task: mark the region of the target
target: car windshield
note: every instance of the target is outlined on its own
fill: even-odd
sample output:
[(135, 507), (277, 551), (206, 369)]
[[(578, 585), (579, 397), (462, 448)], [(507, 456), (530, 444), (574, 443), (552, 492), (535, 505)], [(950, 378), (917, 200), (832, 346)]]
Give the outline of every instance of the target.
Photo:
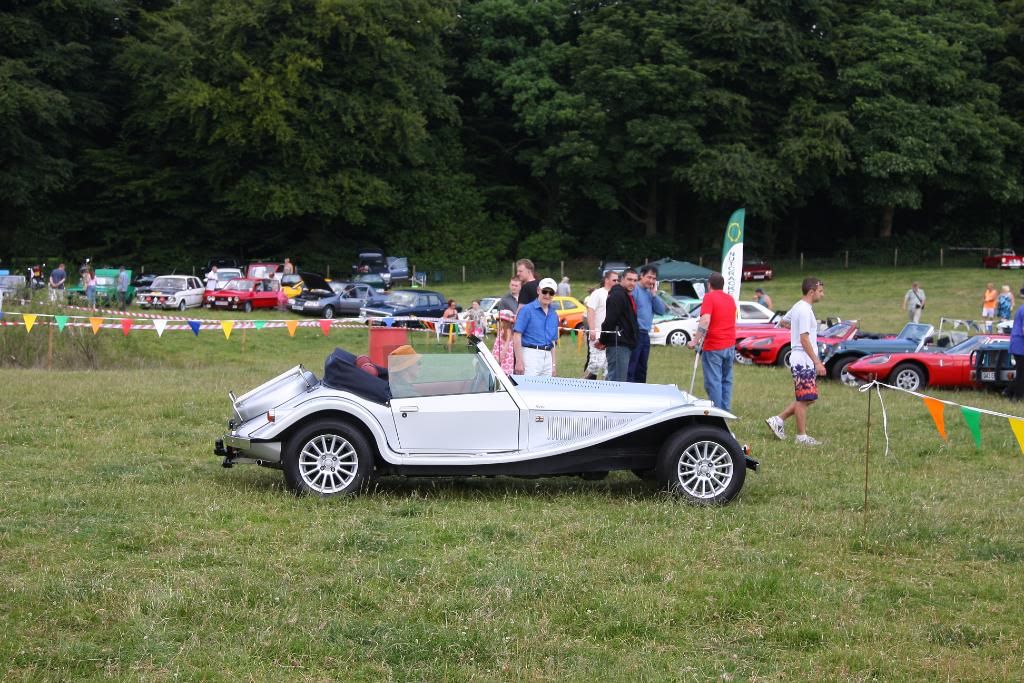
[(501, 299), (497, 297), (486, 297), (480, 300), (480, 308), (486, 312), (491, 310)]
[(423, 354), (413, 356), (388, 356), (388, 376), (392, 397), (398, 399), (425, 396), (488, 393), (500, 390), (502, 386), (495, 379), (491, 371), (481, 357), (475, 353)]
[(353, 287), (350, 283), (336, 282), (328, 283), (331, 290), (335, 293), (340, 295), (344, 293)]
[(293, 274), (289, 274), (283, 276), (281, 280), (282, 285), (288, 286), (292, 286), (302, 281), (301, 275)]
[(826, 329), (817, 336), (822, 337), (842, 337), (848, 332), (853, 323), (849, 322), (840, 322)]
[(907, 323), (896, 338), (900, 339), (919, 342), (927, 336), (931, 330), (931, 326), (926, 324), (912, 323)]
[(236, 269), (232, 270), (218, 270), (217, 276), (217, 280), (222, 281), (228, 281), (237, 278), (241, 278), (241, 271)]
[(388, 296), (386, 303), (396, 307), (411, 307), (416, 305), (417, 298), (417, 294), (413, 292), (394, 292)]
[(186, 289), (186, 280), (179, 278), (172, 278), (158, 277), (153, 281), (152, 286), (153, 289), (158, 289), (179, 291)]
[(239, 279), (234, 279), (227, 283), (223, 290), (234, 291), (251, 291), (255, 283), (251, 280)]
[(967, 355), (977, 347), (989, 341), (990, 337), (980, 336), (975, 336), (967, 339), (943, 351), (943, 353), (954, 355)]
[(674, 298), (666, 292), (659, 290), (657, 295), (660, 301), (665, 305), (667, 313), (680, 317), (691, 317), (686, 305)]

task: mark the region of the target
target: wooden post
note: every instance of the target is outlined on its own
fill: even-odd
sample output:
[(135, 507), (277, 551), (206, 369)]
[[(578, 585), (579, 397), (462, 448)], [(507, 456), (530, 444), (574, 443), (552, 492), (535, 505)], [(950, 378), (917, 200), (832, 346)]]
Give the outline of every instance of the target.
[(800, 251), (800, 270), (803, 271), (804, 267), (804, 253)]
[(894, 268), (898, 266), (898, 248), (894, 248)]
[(563, 260), (561, 261), (560, 262), (560, 277), (564, 277), (565, 273), (564, 266), (564, 260)]
[(516, 275), (516, 262), (514, 261), (512, 262), (511, 271), (511, 277), (515, 277)]
[(48, 370), (52, 370), (53, 351), (53, 328), (55, 324), (54, 322), (51, 322), (49, 326), (48, 341), (47, 368)]
[(331, 277), (330, 272), (330, 264), (328, 263), (326, 267), (326, 278), (330, 278)]
[(844, 254), (844, 268), (847, 269), (849, 268), (849, 250), (846, 250)]
[(870, 389), (866, 392), (868, 397), (867, 418), (865, 449), (864, 490), (863, 523), (863, 531), (866, 535), (868, 520), (868, 503), (869, 481), (869, 465), (870, 443), (871, 415), (871, 408), (872, 398)]
[(944, 248), (940, 248), (940, 268), (945, 266), (944, 265)]
[(462, 282), (465, 283), (466, 281), (466, 267), (464, 264), (462, 267)]

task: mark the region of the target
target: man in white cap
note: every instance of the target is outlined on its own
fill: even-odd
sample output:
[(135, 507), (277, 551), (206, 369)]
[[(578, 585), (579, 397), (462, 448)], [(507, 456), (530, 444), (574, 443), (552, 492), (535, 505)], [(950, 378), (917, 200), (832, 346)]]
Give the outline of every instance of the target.
[(515, 323), (513, 336), (515, 351), (515, 374), (539, 376), (554, 376), (556, 371), (555, 348), (559, 333), (557, 312), (551, 304), (556, 291), (557, 285), (552, 278), (543, 278), (538, 285), (538, 299), (521, 306)]

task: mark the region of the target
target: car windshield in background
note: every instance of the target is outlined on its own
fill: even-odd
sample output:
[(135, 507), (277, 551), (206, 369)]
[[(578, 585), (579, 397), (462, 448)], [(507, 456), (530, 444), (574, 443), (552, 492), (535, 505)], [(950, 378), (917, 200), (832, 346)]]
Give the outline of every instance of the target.
[(329, 286), (334, 293), (338, 294), (342, 294), (353, 286), (346, 283), (333, 282), (329, 282)]
[(249, 277), (260, 279), (269, 278), (273, 276), (276, 271), (276, 267), (261, 266), (258, 266), (250, 268)]
[(302, 281), (301, 275), (296, 274), (287, 274), (282, 277), (281, 280), (282, 285), (291, 286), (296, 284)]
[(952, 355), (966, 355), (979, 346), (991, 340), (989, 337), (981, 336), (975, 336), (967, 339), (945, 350), (944, 353)]
[(219, 270), (217, 274), (217, 280), (223, 281), (227, 281), (238, 278), (242, 277), (241, 270)]
[(931, 326), (925, 324), (909, 323), (901, 330), (897, 338), (913, 341), (921, 341), (929, 332)]
[(178, 291), (186, 289), (186, 282), (184, 279), (176, 278), (164, 278), (158, 277), (152, 282), (152, 289), (171, 290)]
[(818, 337), (841, 337), (848, 331), (852, 324), (848, 322), (842, 322), (834, 325), (819, 333)]
[(254, 282), (248, 280), (236, 279), (229, 282), (224, 288), (225, 290), (234, 291), (252, 291), (254, 284)]
[(410, 292), (394, 292), (388, 296), (386, 303), (396, 307), (411, 307), (416, 305), (417, 299), (417, 294)]

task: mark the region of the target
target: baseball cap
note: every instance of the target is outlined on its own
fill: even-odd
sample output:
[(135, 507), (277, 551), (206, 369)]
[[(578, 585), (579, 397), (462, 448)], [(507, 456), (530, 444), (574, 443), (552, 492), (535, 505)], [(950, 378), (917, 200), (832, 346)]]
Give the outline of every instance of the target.
[(547, 277), (540, 280), (538, 287), (538, 291), (541, 291), (545, 289), (557, 290), (557, 284), (551, 277)]

